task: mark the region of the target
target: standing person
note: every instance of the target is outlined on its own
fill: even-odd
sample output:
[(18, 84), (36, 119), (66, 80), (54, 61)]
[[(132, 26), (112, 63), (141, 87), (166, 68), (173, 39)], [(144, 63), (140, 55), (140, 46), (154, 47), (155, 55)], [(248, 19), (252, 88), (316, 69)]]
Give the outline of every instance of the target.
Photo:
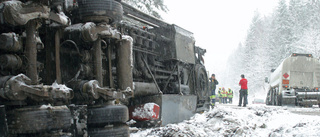
[(227, 102), (227, 92), (223, 86), (222, 91), (222, 100), (223, 104), (226, 104)]
[(212, 74), (210, 80), (210, 84), (211, 96), (210, 97), (211, 101), (211, 105), (214, 106), (215, 106), (215, 100), (216, 94), (215, 96), (216, 85), (218, 85), (219, 84), (215, 77), (215, 74)]
[(232, 104), (233, 94), (233, 90), (232, 92), (231, 88), (228, 88), (228, 95), (229, 103)]
[(240, 92), (239, 105), (237, 106), (241, 106), (242, 102), (242, 98), (243, 100), (243, 107), (246, 107), (247, 101), (247, 92), (248, 94), (247, 89), (248, 91), (247, 85), (247, 81), (248, 83), (247, 78), (246, 80), (244, 74), (242, 74), (241, 77), (242, 78), (239, 83), (239, 86), (241, 86)]
[(218, 94), (219, 100), (219, 104), (223, 103), (222, 102), (222, 92), (221, 87), (219, 87)]
[(246, 97), (247, 95), (246, 102), (246, 106), (248, 104), (248, 100), (249, 90), (247, 90), (247, 94)]

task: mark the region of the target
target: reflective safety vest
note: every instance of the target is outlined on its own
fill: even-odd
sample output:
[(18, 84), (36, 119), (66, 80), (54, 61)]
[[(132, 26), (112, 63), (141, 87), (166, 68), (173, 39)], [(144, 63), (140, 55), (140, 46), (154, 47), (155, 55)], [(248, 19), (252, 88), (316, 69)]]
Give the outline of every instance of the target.
[(233, 98), (233, 91), (231, 90), (229, 90), (228, 94), (228, 98)]
[(227, 93), (228, 95), (227, 91), (222, 91), (222, 97), (227, 97)]
[(215, 99), (216, 97), (216, 95), (212, 95), (211, 94), (210, 99)]
[(222, 91), (220, 89), (218, 92), (219, 97), (222, 97)]

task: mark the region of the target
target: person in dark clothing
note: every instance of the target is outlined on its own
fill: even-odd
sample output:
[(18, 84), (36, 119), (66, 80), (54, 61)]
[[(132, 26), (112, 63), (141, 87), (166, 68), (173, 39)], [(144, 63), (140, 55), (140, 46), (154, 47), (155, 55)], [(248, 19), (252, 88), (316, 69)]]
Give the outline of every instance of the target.
[(211, 96), (210, 97), (211, 101), (211, 105), (214, 106), (215, 106), (215, 95), (216, 85), (218, 85), (219, 84), (217, 80), (215, 78), (215, 74), (212, 74), (210, 80), (209, 78), (210, 82), (210, 86)]
[(242, 74), (241, 77), (242, 78), (239, 83), (239, 84), (241, 87), (240, 91), (239, 104), (238, 106), (241, 106), (242, 102), (242, 98), (243, 100), (243, 107), (246, 107), (247, 101), (247, 94), (248, 96), (247, 92), (248, 88), (247, 87), (247, 82), (248, 84), (247, 78), (246, 80), (244, 74)]

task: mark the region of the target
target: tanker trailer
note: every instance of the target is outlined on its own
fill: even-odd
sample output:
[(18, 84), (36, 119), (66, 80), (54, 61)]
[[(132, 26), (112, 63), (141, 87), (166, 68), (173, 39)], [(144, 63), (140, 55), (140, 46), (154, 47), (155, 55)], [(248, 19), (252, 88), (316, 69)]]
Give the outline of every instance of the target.
[(319, 87), (320, 85), (320, 65), (319, 60), (315, 58), (310, 54), (303, 54), (293, 53), (290, 57), (286, 58), (271, 74), (270, 79), (270, 83), (269, 81), (270, 88), (267, 95), (266, 102), (267, 105), (285, 105), (306, 106), (319, 105), (320, 97)]

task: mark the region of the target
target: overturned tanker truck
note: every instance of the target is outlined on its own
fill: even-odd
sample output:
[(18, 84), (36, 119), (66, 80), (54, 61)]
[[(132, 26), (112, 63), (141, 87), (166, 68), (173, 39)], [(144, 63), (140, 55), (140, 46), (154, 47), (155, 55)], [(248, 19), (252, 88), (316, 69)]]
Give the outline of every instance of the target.
[(0, 120), (0, 136), (129, 136), (129, 129), (126, 123), (129, 119), (134, 119), (137, 126), (163, 125), (178, 122), (188, 118), (196, 112), (200, 112), (209, 108), (208, 76), (202, 58), (206, 51), (196, 46), (192, 33), (176, 25), (169, 24), (143, 13), (119, 0), (31, 0), (11, 1), (1, 0), (0, 7)]
[(319, 59), (315, 58), (310, 54), (301, 54), (293, 53), (292, 55), (284, 60), (277, 69), (273, 70), (271, 75), (269, 85), (270, 83), (270, 88), (267, 95), (266, 102), (267, 105), (281, 105), (305, 106), (320, 105), (320, 90), (319, 92), (320, 84), (320, 64)]

